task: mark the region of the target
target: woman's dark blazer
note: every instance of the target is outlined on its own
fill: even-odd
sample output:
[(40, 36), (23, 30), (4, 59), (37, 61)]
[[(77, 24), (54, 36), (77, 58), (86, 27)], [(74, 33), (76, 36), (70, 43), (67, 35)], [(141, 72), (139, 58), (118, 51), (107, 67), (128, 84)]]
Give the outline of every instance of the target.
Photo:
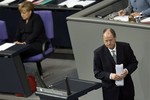
[(14, 41), (25, 42), (27, 43), (25, 44), (30, 44), (30, 49), (25, 52), (23, 52), (22, 57), (22, 58), (26, 58), (26, 57), (35, 55), (41, 52), (42, 52), (42, 44), (47, 40), (45, 32), (45, 30), (43, 22), (41, 18), (37, 13), (36, 15), (33, 11), (32, 14), (29, 19), (27, 25), (25, 20), (20, 20), (18, 26), (15, 39)]

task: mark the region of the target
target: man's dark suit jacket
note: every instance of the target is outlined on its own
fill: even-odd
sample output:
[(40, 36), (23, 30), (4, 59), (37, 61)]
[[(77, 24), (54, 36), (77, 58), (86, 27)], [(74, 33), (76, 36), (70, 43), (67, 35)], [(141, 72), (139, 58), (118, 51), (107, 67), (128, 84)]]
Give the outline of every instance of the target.
[(120, 87), (119, 87), (115, 85), (115, 81), (110, 79), (110, 73), (115, 73), (115, 62), (112, 57), (109, 50), (108, 49), (105, 45), (103, 45), (95, 50), (94, 53), (94, 73), (96, 78), (102, 80), (103, 87), (102, 85), (102, 87), (104, 100), (118, 100), (119, 93), (121, 93), (125, 96), (131, 98), (129, 97), (134, 97), (135, 93), (134, 92), (134, 87), (133, 82), (131, 76), (132, 73), (136, 70), (138, 62), (133, 52), (133, 51), (128, 43), (118, 42), (116, 42), (117, 61), (117, 64), (123, 64), (126, 69), (128, 70), (128, 75), (125, 77), (124, 82), (124, 86)]

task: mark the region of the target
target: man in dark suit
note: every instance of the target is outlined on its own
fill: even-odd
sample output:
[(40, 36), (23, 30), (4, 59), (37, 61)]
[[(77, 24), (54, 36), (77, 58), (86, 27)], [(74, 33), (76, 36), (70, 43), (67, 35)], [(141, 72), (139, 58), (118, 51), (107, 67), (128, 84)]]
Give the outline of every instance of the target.
[[(102, 86), (103, 96), (104, 100), (134, 100), (134, 96), (135, 94), (134, 89), (134, 85), (132, 80), (131, 75), (137, 68), (138, 62), (129, 44), (130, 43), (120, 42), (116, 41), (116, 34), (114, 30), (110, 28), (106, 28), (103, 32), (103, 37), (104, 45), (103, 45), (95, 50), (94, 53), (94, 74), (96, 78), (102, 80)], [(121, 73), (119, 74), (117, 74), (115, 68), (116, 64), (123, 64), (123, 69)], [(115, 83), (115, 81), (121, 81), (119, 80), (124, 80), (124, 85), (122, 86), (117, 86)], [(116, 63), (114, 60), (112, 54), (113, 56), (112, 50), (116, 56)]]

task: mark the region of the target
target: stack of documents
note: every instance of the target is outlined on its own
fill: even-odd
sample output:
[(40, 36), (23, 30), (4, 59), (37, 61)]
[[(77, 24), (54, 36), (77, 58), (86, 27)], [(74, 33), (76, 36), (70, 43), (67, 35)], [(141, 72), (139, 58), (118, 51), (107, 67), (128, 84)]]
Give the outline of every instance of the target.
[(119, 21), (128, 22), (128, 16), (117, 16), (113, 18), (114, 20)]
[[(116, 67), (116, 74), (118, 74), (118, 75), (122, 73), (123, 71), (123, 64), (119, 64), (121, 65), (116, 65), (115, 69)], [(115, 84), (118, 86), (124, 86), (124, 80), (119, 80), (121, 81), (115, 81)]]
[(65, 5), (69, 8), (74, 7), (76, 5), (82, 5), (84, 7), (89, 5), (90, 4), (91, 4), (95, 2), (95, 0), (88, 0), (82, 1), (84, 0), (80, 1), (82, 0), (67, 0), (57, 5), (61, 6), (65, 6)]

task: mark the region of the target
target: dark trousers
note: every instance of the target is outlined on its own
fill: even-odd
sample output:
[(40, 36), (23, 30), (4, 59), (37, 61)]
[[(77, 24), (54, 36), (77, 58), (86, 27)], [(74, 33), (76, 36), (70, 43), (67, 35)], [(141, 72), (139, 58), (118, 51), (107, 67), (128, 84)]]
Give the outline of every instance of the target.
[(129, 97), (131, 98), (125, 97), (124, 97), (120, 95), (119, 98), (119, 100), (134, 100), (134, 97)]
[(134, 96), (127, 97), (124, 95), (123, 94), (120, 88), (119, 99), (120, 100), (134, 100)]

